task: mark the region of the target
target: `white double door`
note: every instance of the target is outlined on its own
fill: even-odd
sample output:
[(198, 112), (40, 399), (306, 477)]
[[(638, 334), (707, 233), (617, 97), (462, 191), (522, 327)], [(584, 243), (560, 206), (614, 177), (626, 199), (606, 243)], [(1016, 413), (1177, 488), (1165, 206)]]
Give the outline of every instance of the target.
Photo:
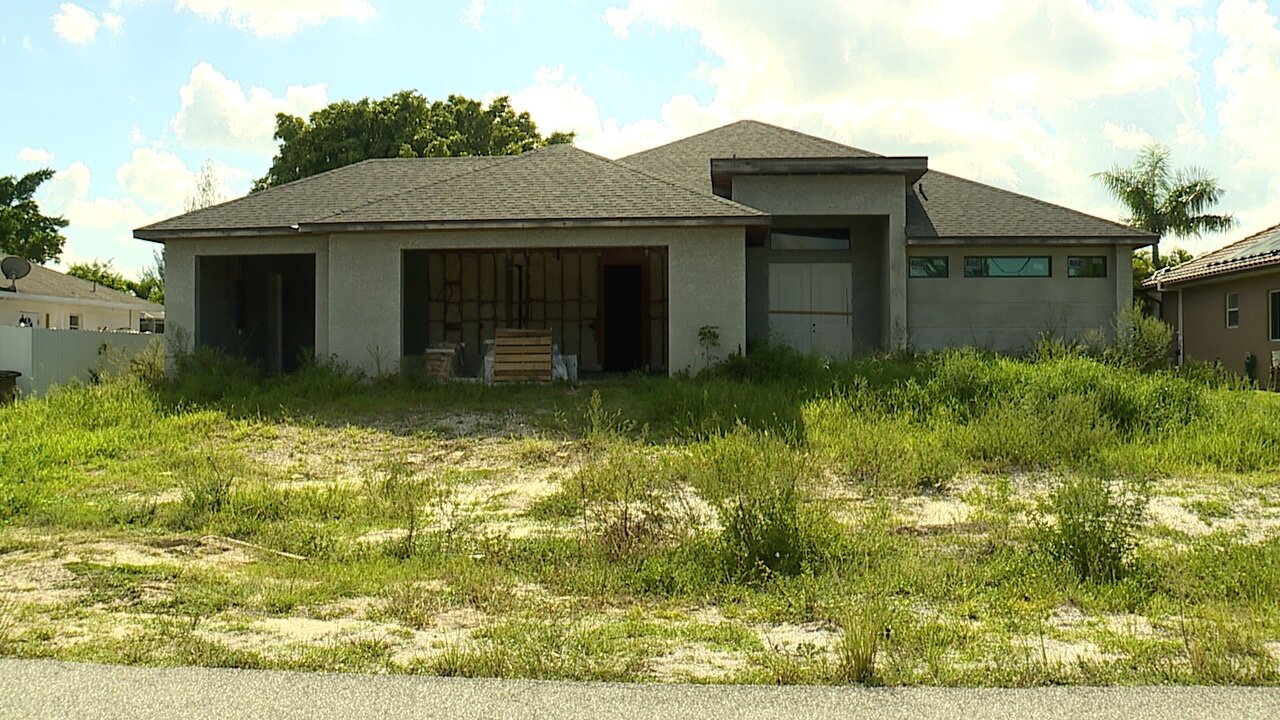
[(836, 263), (771, 263), (769, 267), (769, 325), (771, 336), (803, 353), (835, 358), (851, 357), (853, 345), (852, 265)]

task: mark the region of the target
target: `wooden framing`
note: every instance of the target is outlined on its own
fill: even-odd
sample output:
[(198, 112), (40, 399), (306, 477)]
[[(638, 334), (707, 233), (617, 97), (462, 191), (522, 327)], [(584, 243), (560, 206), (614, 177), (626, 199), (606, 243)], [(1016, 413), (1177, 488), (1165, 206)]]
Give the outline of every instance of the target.
[(404, 354), (414, 357), (443, 342), (459, 343), (461, 373), (479, 376), (487, 341), (495, 341), (497, 329), (546, 328), (563, 354), (577, 355), (580, 369), (589, 373), (603, 369), (602, 267), (613, 264), (639, 265), (642, 269), (642, 307), (645, 314), (643, 368), (652, 372), (665, 372), (668, 366), (668, 326), (667, 247), (653, 247), (404, 251)]

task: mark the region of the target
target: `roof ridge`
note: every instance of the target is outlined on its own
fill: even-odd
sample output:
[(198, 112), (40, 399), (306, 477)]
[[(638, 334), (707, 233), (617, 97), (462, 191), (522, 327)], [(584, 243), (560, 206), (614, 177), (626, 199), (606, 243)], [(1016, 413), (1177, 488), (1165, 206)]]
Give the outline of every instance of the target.
[(746, 124), (753, 124), (772, 129), (784, 131), (785, 133), (811, 140), (818, 140), (827, 143), (836, 145), (846, 149), (862, 152), (875, 157), (884, 157), (883, 155), (869, 151), (868, 150), (824, 137), (807, 133), (783, 126), (752, 119), (745, 119), (739, 122)]
[(983, 187), (1003, 194), (1012, 196), (1035, 203), (1042, 206), (1063, 211), (1109, 224), (1128, 231), (1136, 235), (1154, 237), (1153, 233), (1141, 230), (1119, 222), (1100, 217), (1072, 208), (996, 186), (933, 169), (929, 169), (917, 184), (918, 185), (926, 180), (930, 174), (935, 174), (966, 183)]
[[(466, 176), (488, 171), (528, 155), (531, 151), (507, 156), (464, 156), (473, 158), (478, 157), (493, 158), (496, 162), (490, 163), (482, 167), (475, 167), (447, 177), (436, 178), (427, 182), (410, 186), (396, 191), (369, 198), (364, 201), (317, 218), (301, 222), (298, 224), (309, 224), (325, 222), (345, 213), (364, 208), (419, 190), (446, 182), (456, 180)], [(426, 158), (416, 158), (421, 160)]]
[(618, 160), (609, 159), (584, 150), (579, 150), (585, 154), (597, 160), (620, 168), (626, 171), (651, 179), (678, 190), (696, 195), (701, 199), (710, 199), (728, 207), (740, 210), (748, 210), (748, 214), (764, 216), (768, 214), (759, 210), (716, 195), (682, 185), (669, 179), (626, 164)]

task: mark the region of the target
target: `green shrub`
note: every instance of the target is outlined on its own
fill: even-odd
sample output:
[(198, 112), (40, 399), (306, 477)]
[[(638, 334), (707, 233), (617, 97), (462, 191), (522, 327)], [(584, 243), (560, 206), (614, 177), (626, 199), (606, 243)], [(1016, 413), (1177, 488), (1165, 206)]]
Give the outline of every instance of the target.
[(1149, 493), (1144, 483), (1112, 481), (1097, 477), (1078, 476), (1065, 479), (1053, 490), (1041, 510), (1051, 522), (1043, 522), (1038, 529), (1041, 546), (1052, 556), (1070, 565), (1080, 578), (1097, 582), (1114, 582), (1126, 574), (1138, 542), (1137, 536), (1143, 524)]
[(1105, 358), (1122, 367), (1131, 367), (1146, 373), (1168, 366), (1174, 335), (1173, 329), (1160, 319), (1149, 315), (1137, 307), (1117, 316), (1115, 342), (1104, 354)]
[(725, 503), (722, 510), (722, 542), (729, 573), (735, 577), (761, 579), (777, 576), (794, 576), (819, 565), (821, 560), (828, 556), (838, 540), (837, 527), (824, 508), (806, 498), (798, 479), (785, 477), (758, 477), (746, 479), (738, 496)]

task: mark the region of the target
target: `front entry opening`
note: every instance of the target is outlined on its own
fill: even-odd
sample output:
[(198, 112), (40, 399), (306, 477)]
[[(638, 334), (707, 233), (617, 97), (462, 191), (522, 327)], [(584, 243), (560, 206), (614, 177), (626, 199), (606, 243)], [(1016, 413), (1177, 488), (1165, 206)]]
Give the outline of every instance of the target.
[(315, 282), (315, 256), (311, 254), (292, 255), (198, 256), (197, 301), (197, 344), (245, 358), (269, 373), (293, 372), (314, 352), (316, 299)]
[(624, 372), (640, 369), (644, 363), (643, 300), (642, 267), (638, 265), (608, 265), (603, 267), (604, 323), (604, 367), (606, 371)]

